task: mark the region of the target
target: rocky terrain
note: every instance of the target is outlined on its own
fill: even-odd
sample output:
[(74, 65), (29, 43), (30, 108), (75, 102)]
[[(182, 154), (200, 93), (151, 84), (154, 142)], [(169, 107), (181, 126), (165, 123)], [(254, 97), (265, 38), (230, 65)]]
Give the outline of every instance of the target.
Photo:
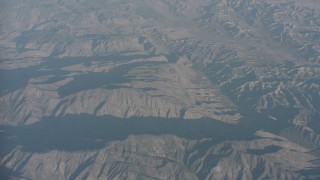
[(320, 2), (316, 0), (277, 0), (195, 0), (91, 0), (16, 0), (0, 1), (0, 179), (320, 179)]

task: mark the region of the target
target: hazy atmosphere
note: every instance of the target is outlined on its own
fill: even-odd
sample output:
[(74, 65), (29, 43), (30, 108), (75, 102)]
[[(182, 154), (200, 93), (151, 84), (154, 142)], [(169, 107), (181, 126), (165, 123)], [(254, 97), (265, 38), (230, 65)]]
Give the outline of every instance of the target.
[(281, 179), (320, 179), (320, 1), (315, 0), (116, 0), (0, 0), (0, 179), (85, 179), (146, 180), (161, 179), (198, 180), (225, 179), (230, 180)]

